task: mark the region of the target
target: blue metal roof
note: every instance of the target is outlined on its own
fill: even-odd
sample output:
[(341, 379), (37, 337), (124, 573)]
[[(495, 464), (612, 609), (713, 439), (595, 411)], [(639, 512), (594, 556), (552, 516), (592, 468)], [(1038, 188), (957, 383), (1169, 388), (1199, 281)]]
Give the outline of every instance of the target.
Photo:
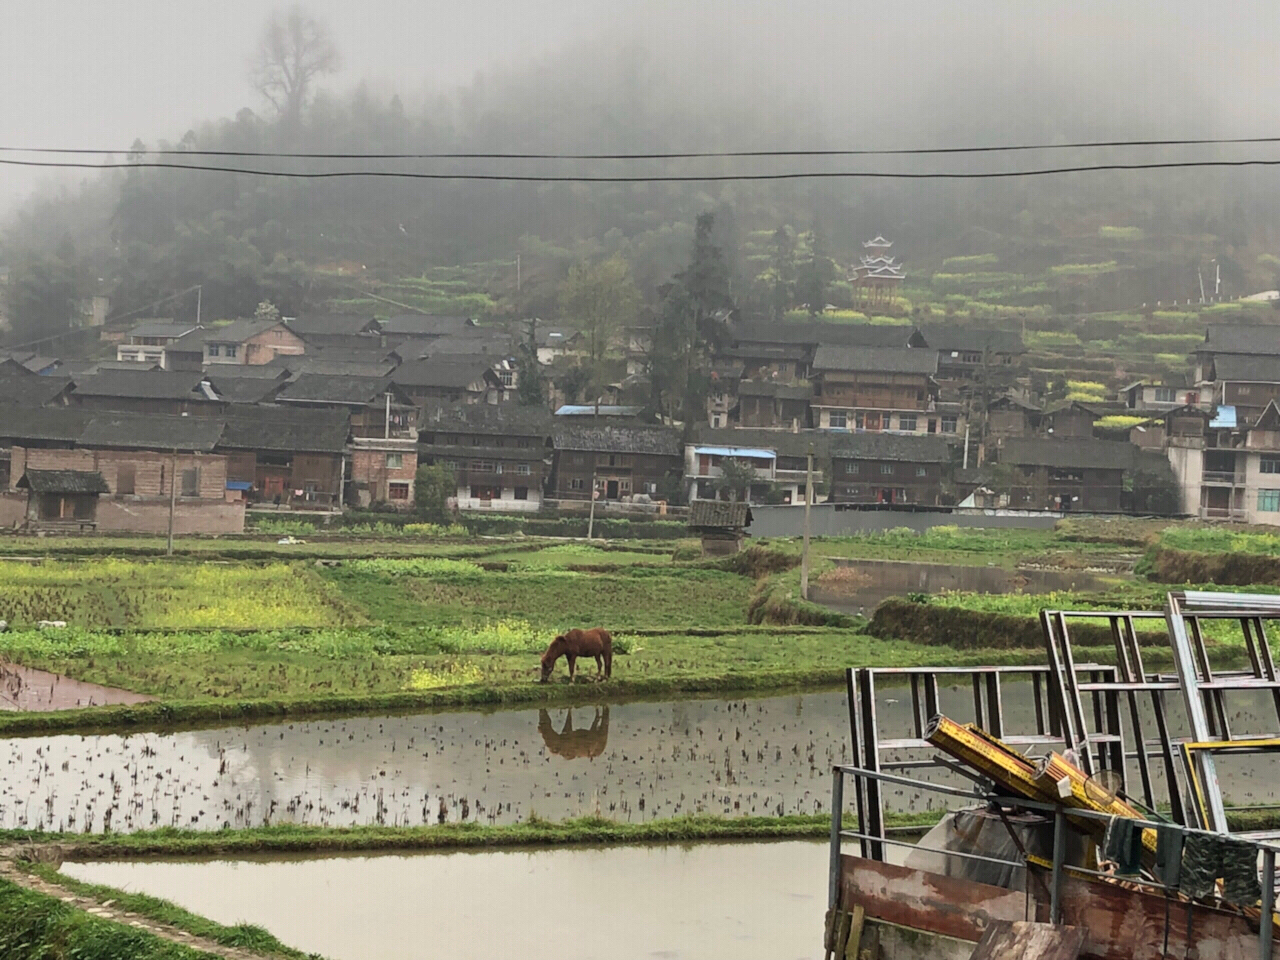
[(247, 481), (239, 481), (227, 480), (225, 486), (227, 490), (246, 491), (252, 489), (252, 483)]
[(1223, 405), (1216, 408), (1215, 414), (1209, 425), (1210, 428), (1215, 428), (1233, 429), (1237, 427), (1237, 417), (1235, 405)]
[(556, 416), (589, 416), (594, 415), (598, 412), (600, 416), (636, 416), (643, 410), (641, 406), (600, 404), (597, 408), (595, 404), (584, 405), (572, 404), (564, 404), (555, 411)]
[(746, 458), (751, 459), (776, 459), (775, 451), (757, 448), (718, 446), (694, 446), (694, 453), (701, 455), (705, 455)]

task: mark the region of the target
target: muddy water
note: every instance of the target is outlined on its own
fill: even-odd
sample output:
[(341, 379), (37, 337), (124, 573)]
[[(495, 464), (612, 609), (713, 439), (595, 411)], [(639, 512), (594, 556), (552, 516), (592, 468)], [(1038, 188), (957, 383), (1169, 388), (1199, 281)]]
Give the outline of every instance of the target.
[(944, 591), (968, 591), (982, 593), (1043, 593), (1062, 590), (1092, 591), (1105, 589), (1112, 580), (1098, 574), (1070, 571), (1042, 570), (1009, 570), (993, 567), (877, 560), (844, 560), (838, 560), (836, 569), (818, 580), (812, 594), (814, 601), (849, 614), (863, 612), (868, 615), (885, 599), (910, 593), (934, 594)]
[(290, 946), (340, 960), (468, 960), (510, 955), (533, 960), (574, 960), (605, 957), (780, 959), (821, 957), (828, 849), (825, 843), (771, 843), (436, 854), (279, 860), (65, 864), (63, 870), (75, 878), (158, 895), (227, 925), (242, 921), (261, 924)]
[(146, 695), (77, 680), (54, 673), (14, 664), (5, 664), (0, 669), (0, 710), (19, 711), (43, 711), (95, 706), (142, 703), (152, 699)]
[(162, 826), (212, 829), (276, 823), (416, 825), (443, 821), (518, 822), (533, 814), (553, 819), (596, 813), (626, 822), (697, 812), (767, 815), (822, 812), (828, 806), (830, 765), (844, 759), (848, 738), (844, 697), (834, 693), (736, 701), (702, 700), (559, 709), (358, 718), (158, 734), (36, 737), (0, 740), (0, 826), (93, 831), (125, 831)]
[[(829, 768), (848, 758), (848, 716), (843, 693), (826, 693), (737, 701), (709, 700), (620, 704), (608, 707), (360, 718), (129, 736), (56, 736), (0, 740), (0, 827), (90, 831), (128, 831), (164, 826), (212, 829), (286, 822), (338, 826), (366, 824), (415, 825), (464, 820), (499, 824), (540, 816), (553, 820), (593, 813), (630, 823), (695, 812), (731, 815), (827, 812), (830, 792)], [(1280, 758), (1276, 757), (1222, 758), (1219, 775), (1226, 795), (1239, 804), (1272, 803), (1280, 796)], [(876, 707), (883, 740), (911, 734), (910, 692), (903, 687), (881, 686)], [(1239, 698), (1230, 704), (1234, 734), (1274, 734), (1279, 724), (1266, 694)], [(1010, 677), (1003, 687), (1005, 730), (1009, 735), (1034, 732), (1030, 683)], [(934, 809), (944, 798), (893, 786), (885, 788), (888, 808), (907, 812)], [(972, 688), (965, 684), (940, 690), (941, 710), (960, 722), (974, 719)], [(1187, 734), (1182, 707), (1169, 698), (1172, 735)], [(916, 773), (923, 778), (953, 783), (952, 775)], [(1139, 798), (1136, 765), (1131, 768), (1130, 792)], [(1146, 734), (1154, 737), (1154, 720), (1144, 707)], [(916, 759), (905, 751), (885, 759)]]

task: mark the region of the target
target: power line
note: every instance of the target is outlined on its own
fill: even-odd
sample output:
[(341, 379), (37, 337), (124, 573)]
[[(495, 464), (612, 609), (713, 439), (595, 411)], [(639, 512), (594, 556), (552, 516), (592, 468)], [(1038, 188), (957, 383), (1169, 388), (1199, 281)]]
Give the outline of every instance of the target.
[(34, 153), (64, 155), (189, 156), (251, 158), (385, 160), (439, 159), (572, 160), (658, 160), (685, 159), (940, 155), (1114, 148), (1261, 144), (1280, 143), (1280, 136), (1263, 137), (1152, 139), (916, 148), (755, 150), (632, 153), (434, 152), (400, 153), (305, 152), (283, 151), (207, 150), (176, 148), (115, 149), (0, 146), (0, 153)]
[(657, 183), (751, 181), (778, 181), (814, 179), (978, 180), (1039, 177), (1077, 173), (1205, 168), (1280, 167), (1280, 159), (1255, 159), (1239, 160), (1172, 161), (1147, 163), (1116, 163), (995, 171), (892, 172), (888, 171), (796, 171), (776, 173), (747, 173), (668, 175), (538, 175), (499, 173), (435, 172), (380, 170), (281, 171), (201, 164), (125, 162), (101, 163), (0, 159), (0, 165), (23, 167), (100, 170), (129, 169), (167, 169), (307, 180), (354, 178), (555, 183)]

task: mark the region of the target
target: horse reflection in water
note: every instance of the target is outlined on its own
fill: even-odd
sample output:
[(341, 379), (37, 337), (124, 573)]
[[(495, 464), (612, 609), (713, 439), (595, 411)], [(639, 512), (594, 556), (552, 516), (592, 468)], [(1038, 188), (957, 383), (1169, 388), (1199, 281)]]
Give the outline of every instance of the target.
[(593, 719), (589, 727), (574, 729), (572, 708), (567, 710), (563, 728), (558, 731), (554, 728), (550, 715), (546, 709), (540, 709), (539, 714), (538, 730), (548, 750), (552, 753), (568, 759), (597, 757), (603, 752), (607, 744), (609, 721), (609, 706), (596, 707)]

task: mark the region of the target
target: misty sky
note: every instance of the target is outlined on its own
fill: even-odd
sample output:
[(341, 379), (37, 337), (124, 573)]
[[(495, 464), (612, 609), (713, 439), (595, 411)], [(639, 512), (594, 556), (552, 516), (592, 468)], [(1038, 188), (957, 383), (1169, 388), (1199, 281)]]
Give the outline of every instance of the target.
[[(512, 68), (571, 46), (634, 43), (692, 75), (696, 85), (729, 82), (804, 98), (838, 120), (869, 98), (900, 104), (906, 123), (888, 145), (930, 145), (963, 133), (967, 114), (1000, 114), (1008, 97), (1036, 98), (1038, 81), (1046, 72), (1099, 89), (1146, 113), (1171, 136), (1212, 132), (1263, 135), (1276, 133), (1280, 87), (1275, 61), (1280, 21), (1271, 2), (1239, 0), (1218, 7), (1191, 0), (1077, 0), (1073, 3), (925, 0), (797, 0), (764, 3), (745, 0), (310, 0), (305, 5), (328, 24), (345, 59), (344, 70), (325, 84), (340, 91), (364, 79), (380, 92), (400, 91), (407, 105), (471, 82), (480, 74)], [(0, 125), (3, 145), (126, 147), (135, 139), (178, 138), (194, 123), (261, 105), (246, 79), (247, 62), (270, 5), (259, 0), (109, 0), (7, 0), (0, 32), (0, 81), (6, 94)], [(10, 201), (36, 181), (28, 171), (0, 170), (0, 201)], [(1086, 97), (1074, 103), (1059, 92), (1044, 108), (1072, 112), (1085, 124), (1093, 107)]]

